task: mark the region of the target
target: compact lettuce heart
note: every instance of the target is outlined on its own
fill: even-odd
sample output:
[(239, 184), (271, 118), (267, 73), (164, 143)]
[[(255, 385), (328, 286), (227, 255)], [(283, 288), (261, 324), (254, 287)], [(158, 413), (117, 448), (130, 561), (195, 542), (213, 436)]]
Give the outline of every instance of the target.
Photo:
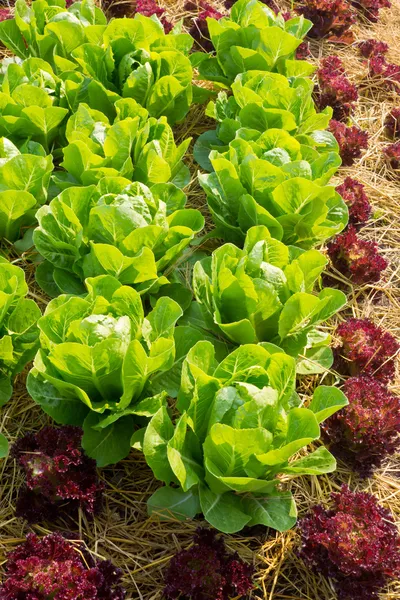
[(190, 144), (191, 137), (177, 146), (174, 140), (173, 132), (165, 117), (158, 119), (149, 116), (148, 111), (142, 107), (133, 99), (119, 99), (115, 104), (117, 115), (112, 125), (106, 115), (84, 104), (79, 105), (75, 114), (71, 116), (66, 125), (66, 137), (69, 143), (63, 149), (64, 161), (60, 164), (67, 172), (57, 171), (52, 179), (60, 190), (72, 185), (89, 185), (98, 183), (103, 177), (116, 177), (120, 176), (149, 185), (172, 182), (182, 189), (190, 180), (190, 172), (182, 160)]
[(162, 274), (171, 267), (204, 225), (204, 219), (199, 211), (185, 208), (186, 195), (172, 184), (158, 184), (150, 189), (142, 183), (132, 183), (122, 177), (116, 178), (103, 178), (97, 186), (79, 187), (69, 187), (37, 212), (38, 226), (33, 235), (35, 246), (45, 260), (37, 269), (37, 281), (50, 295), (55, 296), (61, 292), (82, 294), (85, 290), (83, 283), (86, 278), (104, 274), (115, 276), (121, 283), (135, 286), (139, 292), (155, 291), (169, 281)]
[(148, 417), (157, 412), (165, 397), (165, 393), (149, 396), (147, 387), (153, 375), (171, 368), (175, 356), (174, 327), (182, 312), (178, 304), (170, 298), (164, 297), (158, 300), (153, 310), (145, 318), (141, 299), (138, 293), (130, 287), (124, 286), (111, 276), (100, 276), (86, 280), (88, 294), (84, 297), (63, 295), (49, 302), (43, 317), (38, 321), (40, 333), (40, 348), (34, 360), (34, 366), (28, 375), (27, 388), (32, 397), (57, 423), (82, 426), (84, 430), (82, 445), (89, 456), (96, 459), (100, 466), (117, 462), (128, 454), (133, 427), (133, 416)]
[[(133, 98), (149, 111), (150, 115), (157, 118), (164, 115), (171, 125), (182, 120), (186, 115), (193, 100), (192, 82), (193, 70), (189, 58), (168, 41), (173, 36), (165, 36), (161, 23), (157, 20), (151, 20), (138, 14), (134, 19), (114, 19), (104, 31), (102, 47), (97, 43), (86, 43), (76, 48), (71, 56), (80, 66), (83, 74), (90, 76), (99, 84), (125, 98)], [(148, 37), (153, 38), (151, 44), (147, 38), (138, 41), (138, 33), (141, 28), (151, 30)], [(188, 52), (193, 41), (189, 37), (189, 44), (185, 43), (183, 49)], [(107, 65), (106, 70), (98, 66)], [(154, 36), (155, 29), (159, 37)]]
[(29, 4), (22, 0), (17, 0), (15, 4), (15, 18), (0, 23), (0, 40), (19, 58), (37, 57), (48, 64), (62, 81), (60, 98), (67, 98), (67, 107), (73, 110), (77, 98), (110, 116), (115, 112), (113, 105), (120, 96), (133, 98), (148, 109), (150, 114), (155, 117), (166, 116), (171, 125), (183, 119), (188, 111), (193, 99), (192, 85), (193, 71), (188, 55), (193, 43), (191, 36), (182, 32), (179, 26), (166, 36), (161, 22), (155, 17), (149, 18), (137, 13), (134, 18), (114, 19), (108, 23), (105, 15), (93, 0), (85, 0), (73, 3), (67, 10), (64, 0), (35, 0)]
[(211, 40), (216, 52), (216, 56), (204, 59), (199, 66), (199, 72), (203, 78), (229, 86), (238, 74), (251, 70), (270, 71), (277, 71), (287, 76), (308, 75), (313, 72), (314, 68), (304, 61), (295, 61), (295, 52), (305, 36), (312, 26), (311, 22), (306, 20), (302, 17), (296, 17), (286, 21), (280, 13), (276, 15), (268, 6), (256, 0), (239, 0), (232, 6), (230, 17), (224, 17), (218, 20), (211, 18), (206, 19)]
[[(34, 356), (39, 345), (38, 339), (39, 334), (36, 324), (41, 314), (40, 310), (34, 301), (26, 298), (28, 287), (25, 281), (24, 271), (20, 268), (11, 264), (4, 258), (0, 258), (0, 391), (0, 407), (9, 400), (12, 394), (13, 377), (22, 371), (26, 365)], [(2, 451), (0, 446), (0, 456)]]
[[(241, 245), (249, 228), (258, 224), (267, 226), (272, 236), (288, 244), (292, 244), (306, 249), (324, 241), (342, 230), (348, 222), (348, 208), (334, 187), (326, 184), (340, 165), (340, 159), (336, 151), (330, 151), (325, 147), (317, 149), (308, 144), (309, 138), (318, 140), (323, 146), (326, 141), (325, 132), (314, 132), (304, 140), (295, 139), (288, 132), (273, 128), (251, 141), (238, 137), (230, 143), (227, 152), (221, 153), (214, 150), (208, 155), (206, 149), (204, 155), (214, 172), (198, 175), (199, 181), (207, 196), (208, 204), (219, 233), (224, 239)], [(246, 137), (246, 130), (239, 130), (238, 134)]]
[(213, 322), (225, 338), (239, 344), (269, 342), (278, 346), (286, 352), (299, 360), (298, 373), (320, 372), (332, 365), (333, 359), (329, 346), (330, 336), (318, 330), (318, 324), (325, 321), (343, 307), (346, 302), (346, 296), (338, 290), (326, 288), (317, 294), (313, 293), (314, 286), (327, 262), (326, 258), (316, 250), (303, 251), (298, 248), (285, 245), (272, 237), (264, 226), (257, 226), (248, 230), (243, 251), (232, 244), (225, 244), (213, 252), (212, 256), (196, 263), (193, 274), (193, 287), (196, 298), (205, 316)]
[[(155, 492), (148, 502), (149, 512), (182, 519), (201, 513), (208, 522), (218, 530), (228, 533), (239, 531), (245, 527), (260, 524), (282, 531), (289, 529), (296, 523), (296, 506), (290, 491), (281, 489), (279, 475), (315, 475), (332, 472), (336, 466), (335, 458), (323, 446), (303, 457), (291, 460), (293, 456), (320, 436), (320, 423), (348, 403), (344, 395), (338, 388), (322, 386), (317, 388), (308, 407), (303, 407), (295, 391), (295, 360), (284, 353), (271, 351), (262, 345), (243, 345), (229, 355), (218, 365), (215, 360), (213, 344), (201, 340), (192, 348), (183, 364), (181, 384), (177, 405), (179, 416), (172, 421), (165, 406), (161, 407), (144, 430), (137, 431), (132, 439), (135, 448), (141, 448), (154, 475), (166, 485)], [(172, 483), (180, 487), (168, 487)]]
[(0, 237), (12, 242), (19, 238), (22, 228), (32, 225), (35, 221), (35, 213), (38, 207), (46, 201), (50, 177), (53, 170), (52, 157), (45, 154), (42, 147), (34, 142), (28, 142), (19, 150), (9, 139), (2, 137), (0, 141)]

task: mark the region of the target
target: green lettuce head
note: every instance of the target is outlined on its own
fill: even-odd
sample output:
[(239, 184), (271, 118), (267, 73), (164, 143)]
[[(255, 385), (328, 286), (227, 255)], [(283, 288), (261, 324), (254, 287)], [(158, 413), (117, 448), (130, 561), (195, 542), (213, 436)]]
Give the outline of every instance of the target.
[[(217, 129), (201, 133), (194, 146), (194, 158), (205, 171), (212, 171), (212, 166), (207, 158), (210, 150), (225, 147), (236, 138), (252, 142), (253, 148), (259, 146), (261, 151), (267, 151), (265, 158), (276, 164), (289, 162), (295, 153), (299, 158), (304, 158), (305, 154), (313, 160), (318, 157), (318, 152), (336, 152), (336, 157), (330, 156), (331, 163), (337, 167), (341, 164), (337, 143), (333, 135), (326, 131), (332, 117), (332, 110), (329, 106), (321, 112), (317, 112), (313, 98), (314, 83), (311, 78), (299, 77), (289, 77), (276, 73), (267, 73), (260, 71), (248, 71), (237, 76), (232, 86), (232, 95), (228, 95), (225, 91), (219, 93), (215, 102), (211, 101), (207, 106), (206, 114), (217, 121)], [(270, 146), (273, 141), (280, 150), (273, 153)], [(298, 152), (301, 143), (303, 152)], [(290, 139), (289, 132), (294, 138)]]
[(142, 293), (156, 289), (169, 281), (163, 275), (176, 261), (205, 223), (200, 211), (184, 208), (187, 196), (172, 184), (160, 184), (149, 188), (143, 183), (133, 183), (121, 178), (104, 178), (97, 186), (67, 188), (47, 206), (43, 206), (37, 213), (39, 225), (33, 235), (35, 246), (45, 260), (37, 270), (38, 283), (51, 295), (55, 296), (61, 292), (81, 294), (85, 291), (83, 283), (86, 278), (106, 274), (116, 277), (121, 283), (132, 285)]
[(292, 246), (287, 246), (272, 237), (265, 226), (257, 226), (248, 230), (243, 251), (232, 244), (225, 244), (213, 252), (212, 256), (196, 263), (193, 275), (193, 286), (196, 299), (207, 318), (212, 320), (224, 338), (238, 344), (268, 342), (276, 345), (292, 356), (298, 358), (298, 372), (303, 373), (315, 373), (330, 367), (332, 363), (332, 353), (329, 347), (330, 336), (318, 329), (318, 325), (329, 318), (345, 304), (346, 296), (336, 289), (325, 288), (317, 294), (312, 291), (327, 262), (323, 254), (316, 250), (305, 251)]
[(308, 75), (314, 71), (313, 66), (304, 61), (299, 61), (294, 58), (296, 50), (313, 24), (301, 16), (290, 19), (286, 22), (281, 13), (276, 15), (273, 10), (256, 0), (238, 0), (233, 6), (229, 17), (218, 19), (207, 18), (207, 22), (210, 38), (216, 51), (216, 56), (205, 59), (200, 63), (199, 71), (202, 78), (221, 83), (228, 86), (232, 83), (238, 74), (252, 70), (282, 73), (287, 76), (300, 75)]
[[(248, 229), (255, 225), (266, 225), (272, 236), (288, 245), (292, 244), (307, 249), (324, 242), (341, 231), (348, 223), (348, 210), (346, 204), (332, 185), (326, 185), (341, 163), (337, 152), (325, 151), (321, 153), (283, 131), (271, 128), (254, 142), (238, 138), (232, 141), (224, 154), (213, 150), (209, 155), (208, 159), (213, 170), (211, 174), (199, 174), (199, 182), (207, 196), (208, 205), (219, 234), (224, 240), (242, 244)], [(326, 132), (313, 132), (319, 135)]]
[(88, 455), (96, 459), (99, 465), (114, 463), (126, 456), (130, 448), (130, 440), (133, 430), (133, 416), (148, 417), (155, 413), (163, 402), (165, 392), (154, 396), (149, 393), (149, 386), (153, 375), (171, 369), (175, 354), (175, 345), (173, 335), (175, 324), (182, 312), (178, 304), (169, 298), (161, 297), (145, 319), (141, 299), (138, 293), (130, 287), (124, 286), (110, 275), (87, 279), (88, 294), (84, 297), (63, 295), (51, 301), (38, 324), (40, 331), (40, 348), (34, 360), (34, 366), (29, 375), (27, 385), (30, 395), (57, 423), (83, 426), (84, 431), (83, 445)]
[(228, 533), (239, 531), (244, 527), (260, 524), (281, 531), (289, 529), (296, 523), (296, 506), (290, 491), (282, 488), (280, 476), (316, 475), (335, 471), (336, 461), (323, 445), (301, 458), (293, 459), (294, 455), (320, 437), (320, 423), (348, 403), (341, 391), (336, 388), (323, 386), (317, 388), (308, 407), (304, 407), (295, 390), (296, 371), (294, 359), (284, 353), (270, 350), (262, 345), (245, 344), (230, 354), (219, 364), (215, 361), (213, 344), (202, 340), (192, 348), (183, 364), (181, 387), (177, 403), (179, 416), (172, 421), (166, 408), (162, 406), (152, 418), (144, 432), (140, 430), (133, 437), (134, 446), (143, 450), (147, 462), (157, 478), (167, 484), (155, 492), (148, 502), (149, 512), (182, 519), (202, 513), (205, 519), (218, 530)]
[(69, 143), (63, 149), (64, 160), (61, 164), (65, 171), (57, 171), (53, 177), (54, 184), (61, 190), (71, 186), (97, 184), (104, 177), (124, 177), (132, 181), (138, 181), (150, 186), (157, 184), (172, 182), (179, 188), (185, 187), (190, 182), (190, 172), (183, 159), (192, 139), (187, 137), (179, 146), (175, 142), (173, 132), (165, 116), (159, 118), (149, 117), (148, 111), (132, 98), (123, 98), (116, 101), (114, 107), (116, 114), (111, 120), (106, 114), (83, 103), (76, 107), (76, 111), (69, 119), (66, 125), (66, 138)]

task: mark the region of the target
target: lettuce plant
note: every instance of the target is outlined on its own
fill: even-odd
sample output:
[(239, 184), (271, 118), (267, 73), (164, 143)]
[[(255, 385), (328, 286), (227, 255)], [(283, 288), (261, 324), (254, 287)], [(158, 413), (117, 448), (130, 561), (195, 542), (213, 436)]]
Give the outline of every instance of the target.
[(318, 77), (322, 79), (323, 81), (333, 77), (338, 77), (346, 74), (344, 66), (342, 60), (336, 55), (328, 55), (320, 60), (319, 65), (317, 72)]
[(395, 454), (400, 444), (400, 397), (390, 393), (386, 386), (371, 376), (362, 376), (348, 378), (343, 389), (349, 401), (349, 405), (328, 419), (323, 426), (326, 439), (330, 441), (330, 448), (334, 455), (342, 459), (363, 477), (370, 476), (375, 468), (379, 468), (388, 455)]
[(216, 102), (210, 102), (206, 110), (206, 114), (217, 121), (217, 130), (204, 132), (197, 140), (194, 149), (194, 157), (204, 170), (213, 170), (207, 158), (211, 150), (227, 145), (238, 137), (250, 142), (255, 141), (270, 129), (280, 129), (298, 137), (301, 144), (313, 147), (318, 139), (313, 140), (310, 136), (319, 136), (318, 146), (321, 150), (325, 146), (330, 150), (337, 150), (335, 140), (329, 139), (329, 133), (320, 131), (328, 127), (332, 114), (332, 109), (327, 108), (317, 113), (313, 97), (313, 83), (305, 76), (315, 71), (313, 66), (303, 62), (310, 70), (305, 69), (296, 77), (288, 77), (278, 73), (264, 73), (260, 71), (249, 71), (237, 76), (232, 86), (233, 96), (228, 96), (226, 92), (219, 92)]
[(391, 169), (396, 170), (400, 168), (400, 140), (384, 147), (382, 151), (384, 157)]
[(379, 253), (379, 249), (376, 242), (364, 240), (359, 237), (355, 228), (351, 225), (347, 230), (328, 244), (328, 254), (334, 267), (352, 282), (359, 285), (363, 285), (378, 282), (381, 278), (381, 274), (387, 268), (388, 263)]
[[(193, 71), (189, 58), (180, 50), (175, 47), (173, 40), (169, 41), (159, 21), (142, 17), (137, 13), (134, 19), (116, 19), (110, 22), (104, 33), (104, 42), (102, 46), (95, 44), (84, 44), (73, 51), (72, 56), (82, 70), (83, 74), (89, 76), (112, 93), (116, 93), (125, 98), (132, 98), (148, 110), (151, 116), (157, 118), (165, 116), (171, 125), (183, 120), (189, 110), (193, 97), (193, 89), (192, 85)], [(188, 52), (194, 40), (188, 36), (181, 41), (182, 50)], [(93, 62), (93, 58), (106, 65), (105, 69), (99, 70)], [(144, 39), (137, 41), (141, 29)]]
[(384, 383), (391, 381), (395, 374), (395, 358), (400, 346), (398, 342), (391, 334), (367, 319), (358, 319), (352, 318), (339, 325), (336, 332), (340, 342), (335, 349), (336, 368), (343, 374), (356, 375), (362, 374), (374, 377)]
[(344, 485), (341, 492), (332, 494), (332, 509), (327, 509), (319, 505), (315, 506), (309, 514), (300, 521), (301, 545), (300, 555), (311, 569), (330, 578), (340, 599), (347, 600), (372, 600), (378, 597), (379, 592), (390, 580), (397, 579), (400, 575), (400, 540), (398, 530), (390, 512), (379, 505), (376, 497), (368, 493), (352, 492)]
[(159, 286), (169, 281), (162, 274), (173, 265), (204, 224), (204, 219), (199, 211), (185, 208), (186, 195), (171, 183), (154, 185), (151, 189), (141, 183), (133, 183), (122, 177), (103, 178), (97, 186), (79, 187), (69, 187), (37, 212), (38, 226), (33, 235), (34, 245), (45, 260), (37, 269), (37, 282), (52, 296), (62, 293), (84, 293), (85, 289), (83, 283), (86, 278), (106, 274), (116, 277), (121, 283), (132, 285), (140, 292), (158, 291)]
[(393, 139), (400, 138), (400, 108), (394, 107), (386, 116), (384, 124), (385, 126), (385, 131), (388, 136)]
[(158, 17), (162, 17), (165, 12), (165, 10), (157, 4), (156, 0), (137, 0), (135, 8), (135, 11), (145, 16), (150, 17), (154, 15)]
[(193, 71), (188, 56), (194, 40), (188, 35), (175, 30), (166, 36), (162, 24), (155, 15), (151, 18), (137, 13), (134, 19), (114, 19), (108, 23), (104, 14), (95, 4), (94, 0), (85, 0), (73, 3), (67, 10), (63, 0), (54, 4), (45, 0), (35, 0), (30, 7), (24, 0), (16, 0), (15, 19), (0, 23), (0, 40), (20, 58), (37, 57), (47, 62), (62, 79), (66, 92), (65, 96), (71, 107), (71, 96), (76, 99), (78, 90), (81, 103), (88, 94), (93, 100), (92, 107), (107, 113), (113, 110), (113, 103), (121, 96), (135, 99), (148, 109), (150, 114), (155, 117), (166, 116), (171, 124), (184, 119), (192, 101), (192, 81)]
[(371, 57), (368, 63), (369, 71), (369, 77), (373, 79), (376, 84), (380, 87), (400, 94), (400, 66), (392, 63), (388, 63), (383, 55), (379, 54), (379, 55)]
[(353, 110), (358, 97), (357, 87), (349, 81), (345, 73), (341, 60), (336, 56), (329, 56), (321, 60), (320, 67), (317, 72), (318, 81), (318, 85), (316, 89), (316, 100), (320, 110), (329, 106), (333, 108), (333, 116), (336, 120), (341, 121), (346, 120)]
[(12, 446), (11, 453), (25, 473), (26, 487), (20, 491), (16, 508), (16, 514), (31, 523), (35, 523), (44, 520), (49, 521), (56, 518), (60, 512), (76, 513), (79, 506), (88, 515), (98, 512), (101, 505), (103, 486), (99, 481), (96, 470), (96, 464), (94, 460), (87, 457), (81, 448), (82, 431), (79, 427), (65, 426), (60, 428), (46, 427), (36, 434), (30, 433), (19, 439)]
[[(133, 437), (134, 446), (142, 448), (147, 462), (156, 477), (167, 485), (157, 490), (148, 501), (148, 510), (165, 516), (169, 514), (181, 519), (202, 512), (205, 520), (218, 530), (228, 533), (239, 531), (245, 527), (260, 524), (281, 531), (289, 529), (296, 521), (296, 507), (290, 491), (281, 489), (278, 474), (302, 475), (327, 473), (335, 470), (335, 462), (332, 456), (323, 446), (303, 457), (290, 460), (295, 454), (320, 436), (320, 422), (348, 403), (345, 397), (338, 388), (318, 387), (308, 408), (303, 408), (295, 392), (295, 360), (288, 355), (268, 345), (244, 344), (230, 354), (219, 364), (215, 361), (213, 343), (201, 340), (189, 352), (183, 364), (181, 386), (177, 403), (179, 415), (173, 422), (164, 406), (151, 419), (144, 432), (139, 430)], [(171, 482), (180, 487), (171, 487)]]
[(357, 9), (358, 13), (368, 21), (372, 23), (378, 22), (380, 10), (384, 8), (390, 8), (392, 3), (388, 0), (352, 0), (352, 5)]
[(296, 5), (296, 11), (307, 19), (312, 22), (313, 26), (308, 33), (309, 36), (316, 39), (321, 39), (326, 37), (341, 38), (345, 39), (349, 35), (348, 31), (356, 19), (355, 12), (347, 0), (303, 0)]
[(251, 70), (285, 72), (287, 67), (294, 68), (296, 50), (311, 27), (311, 23), (302, 17), (296, 17), (287, 21), (280, 14), (276, 15), (272, 10), (256, 0), (238, 0), (232, 7), (229, 17), (224, 17), (219, 19), (208, 18), (207, 23), (211, 41), (216, 51), (216, 56), (210, 57), (202, 61), (199, 65), (200, 76), (205, 79), (225, 84), (230, 85), (238, 74)]
[(61, 164), (65, 171), (57, 171), (52, 179), (61, 191), (69, 186), (97, 184), (103, 177), (123, 177), (133, 181), (139, 181), (147, 185), (171, 182), (182, 188), (190, 181), (190, 171), (182, 161), (192, 138), (187, 139), (178, 146), (175, 144), (173, 132), (165, 116), (158, 119), (149, 116), (147, 110), (142, 107), (133, 99), (120, 99), (114, 104), (118, 114), (112, 126), (105, 114), (91, 108), (85, 104), (80, 104), (76, 112), (68, 121), (66, 128), (66, 138), (69, 143), (63, 149), (64, 160)]
[(6, 561), (6, 575), (3, 582), (0, 586), (0, 597), (4, 600), (11, 600), (17, 598), (28, 598), (32, 600), (125, 600), (126, 592), (121, 586), (122, 571), (114, 567), (110, 561), (93, 559), (89, 552), (85, 548), (84, 544), (77, 541), (68, 541), (62, 534), (55, 532), (40, 539), (37, 535), (32, 533), (28, 534), (25, 541), (8, 554)]
[(148, 387), (153, 375), (170, 369), (174, 361), (175, 349), (173, 334), (175, 323), (182, 314), (182, 310), (176, 302), (166, 297), (160, 298), (145, 319), (140, 295), (130, 287), (124, 286), (110, 275), (87, 279), (88, 294), (84, 297), (63, 295), (49, 302), (43, 317), (37, 322), (40, 332), (40, 348), (34, 360), (34, 366), (28, 375), (27, 387), (31, 396), (57, 423), (82, 426), (84, 431), (82, 445), (88, 456), (96, 459), (99, 467), (117, 462), (129, 454), (133, 423), (133, 416), (146, 417), (156, 413), (166, 394), (152, 395)]
[[(348, 208), (333, 186), (325, 185), (341, 163), (337, 153), (328, 151), (320, 154), (312, 148), (301, 146), (298, 141), (283, 131), (274, 128), (267, 131), (254, 144), (238, 139), (231, 142), (228, 152), (221, 154), (213, 150), (209, 157), (214, 172), (207, 175), (199, 174), (199, 183), (206, 192), (209, 207), (219, 235), (224, 239), (241, 245), (249, 228), (256, 224), (266, 225), (272, 236), (288, 244), (293, 244), (306, 249), (338, 233), (346, 226), (348, 219)], [(323, 142), (327, 139), (317, 131), (314, 139)]]
[(212, 256), (196, 263), (193, 274), (193, 285), (195, 296), (201, 308), (225, 338), (237, 344), (264, 342), (275, 344), (294, 357), (299, 357), (298, 372), (319, 372), (332, 365), (332, 355), (329, 347), (330, 336), (318, 331), (318, 325), (345, 305), (346, 299), (342, 292), (328, 288), (323, 289), (318, 295), (312, 294), (314, 286), (326, 264), (326, 258), (316, 250), (302, 251), (294, 247), (289, 247), (270, 237), (266, 228), (259, 226), (249, 229), (243, 251), (231, 244), (226, 244), (213, 252)]
[(35, 213), (38, 207), (46, 202), (48, 191), (48, 187), (53, 167), (52, 157), (46, 155), (42, 148), (34, 142), (29, 142), (19, 149), (7, 138), (0, 138), (0, 238), (13, 242), (19, 238), (23, 230), (35, 222)]
[(358, 48), (361, 55), (365, 58), (371, 58), (385, 55), (388, 52), (389, 48), (388, 44), (374, 39), (368, 39), (358, 44)]
[(356, 126), (346, 126), (345, 124), (332, 119), (330, 123), (330, 130), (333, 134), (338, 142), (340, 155), (344, 166), (351, 166), (356, 159), (360, 158), (362, 154), (362, 150), (367, 149), (368, 145), (368, 132), (362, 130)]
[(346, 177), (343, 183), (339, 186), (336, 189), (348, 206), (349, 212), (349, 223), (353, 226), (358, 228), (366, 223), (371, 216), (372, 210), (368, 197), (364, 190), (364, 186), (358, 181), (349, 177)]
[(11, 264), (4, 258), (0, 258), (0, 279), (1, 283), (0, 318), (0, 407), (11, 398), (13, 381), (15, 375), (21, 372), (34, 356), (38, 347), (38, 336), (37, 321), (41, 314), (40, 310), (34, 300), (26, 298), (28, 291), (28, 287), (25, 281), (24, 271), (20, 268)]
[(233, 597), (244, 596), (253, 588), (252, 582), (253, 568), (240, 559), (238, 555), (227, 551), (223, 538), (217, 536), (215, 531), (207, 528), (198, 528), (194, 537), (194, 543), (189, 549), (180, 551), (171, 560), (164, 577), (165, 585), (164, 594), (167, 599), (173, 599), (180, 598), (182, 594), (189, 600), (208, 600), (212, 598), (216, 600), (228, 600)]

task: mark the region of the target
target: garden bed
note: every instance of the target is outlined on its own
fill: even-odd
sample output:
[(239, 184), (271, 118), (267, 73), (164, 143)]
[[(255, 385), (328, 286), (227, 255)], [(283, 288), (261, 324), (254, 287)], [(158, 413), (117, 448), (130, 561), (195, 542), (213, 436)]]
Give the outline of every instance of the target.
[[(108, 558), (123, 570), (123, 583), (127, 591), (127, 598), (137, 600), (157, 600), (163, 597), (163, 574), (170, 560), (176, 552), (189, 546), (201, 519), (165, 522), (147, 514), (147, 500), (160, 485), (147, 465), (142, 453), (132, 450), (129, 456), (114, 466), (100, 469), (100, 478), (105, 483), (104, 506), (100, 514), (91, 519), (81, 513), (73, 526), (62, 515), (56, 523), (28, 526), (15, 516), (15, 502), (23, 480), (22, 474), (11, 457), (0, 462), (1, 481), (0, 496), (0, 563), (4, 564), (6, 554), (24, 540), (28, 530), (43, 535), (55, 530), (76, 530), (94, 556)], [(360, 97), (352, 117), (352, 122), (370, 133), (368, 149), (353, 166), (341, 168), (335, 182), (340, 183), (347, 175), (361, 182), (373, 206), (373, 217), (362, 231), (365, 239), (379, 243), (380, 251), (389, 264), (380, 282), (363, 286), (343, 285), (349, 302), (345, 310), (329, 322), (328, 329), (333, 334), (337, 324), (350, 317), (369, 318), (400, 339), (400, 186), (397, 172), (389, 169), (382, 158), (382, 149), (387, 143), (384, 133), (384, 118), (393, 105), (399, 105), (399, 94), (384, 89), (368, 79), (356, 43), (349, 46), (311, 41), (312, 56), (320, 58), (333, 53), (341, 58), (350, 81), (359, 85)], [(336, 595), (328, 580), (312, 573), (298, 557), (299, 535), (296, 529), (281, 534), (259, 525), (225, 537), (228, 548), (239, 553), (240, 557), (255, 567), (255, 587), (249, 597), (266, 600), (334, 600)], [(284, 477), (294, 495), (301, 518), (316, 504), (328, 505), (331, 494), (347, 483), (352, 490), (372, 492), (392, 513), (396, 522), (400, 526), (400, 464), (398, 455), (393, 455), (370, 478), (362, 480), (340, 460), (334, 473), (320, 476)], [(26, 433), (39, 430), (51, 421), (26, 392), (26, 371), (16, 377), (13, 398), (0, 410), (1, 432), (12, 442)], [(382, 10), (378, 24), (354, 24), (355, 42), (374, 37), (389, 44), (389, 60), (400, 65), (400, 4), (395, 0), (391, 8)], [(212, 127), (212, 121), (204, 115), (205, 105), (193, 105), (183, 124), (174, 127), (177, 143), (191, 135), (194, 139)], [(191, 145), (188, 153), (191, 181), (187, 189), (189, 207), (199, 209), (206, 219), (206, 231), (211, 229), (212, 221), (203, 191), (196, 179), (197, 166), (193, 158)], [(36, 284), (30, 255), (19, 257), (9, 245), (3, 244), (3, 252), (16, 264), (25, 270), (31, 296), (43, 310), (49, 300)], [(160, 5), (166, 9), (165, 17), (174, 22), (184, 17), (188, 19), (195, 14), (185, 10), (182, 2), (168, 2), (160, 0)], [(393, 581), (379, 598), (383, 600), (400, 599), (400, 582)], [(308, 377), (301, 380), (302, 391), (309, 392), (316, 386), (316, 377)], [(391, 388), (394, 394), (400, 394), (400, 380), (397, 376)], [(129, 16), (130, 2), (118, 2), (119, 7)], [(337, 380), (334, 372), (323, 375), (323, 383)], [(331, 269), (329, 274), (333, 281), (344, 280), (340, 274)], [(218, 241), (205, 242), (207, 249), (218, 246)]]

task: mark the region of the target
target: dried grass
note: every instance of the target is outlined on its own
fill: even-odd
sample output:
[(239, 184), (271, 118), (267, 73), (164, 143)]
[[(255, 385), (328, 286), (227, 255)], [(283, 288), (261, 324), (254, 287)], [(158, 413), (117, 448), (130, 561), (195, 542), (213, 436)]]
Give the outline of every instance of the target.
[[(106, 484), (104, 512), (91, 522), (81, 515), (74, 525), (66, 521), (33, 527), (33, 531), (43, 534), (55, 529), (77, 529), (90, 550), (99, 556), (109, 558), (124, 570), (128, 598), (138, 600), (158, 600), (162, 598), (163, 570), (174, 553), (190, 544), (193, 532), (200, 521), (183, 523), (163, 522), (146, 514), (146, 500), (158, 486), (140, 454), (134, 451), (128, 458), (112, 468), (102, 469), (101, 476)], [(382, 283), (361, 288), (346, 284), (349, 301), (347, 314), (369, 317), (400, 337), (400, 294), (399, 279), (400, 257), (400, 175), (389, 172), (381, 159), (381, 150), (386, 142), (383, 131), (384, 116), (393, 105), (400, 105), (399, 96), (388, 94), (365, 77), (365, 68), (355, 46), (345, 48), (324, 42), (319, 45), (313, 44), (317, 56), (336, 52), (343, 60), (351, 80), (363, 85), (362, 95), (354, 115), (354, 122), (370, 131), (370, 148), (354, 168), (341, 170), (340, 176), (351, 175), (365, 184), (375, 211), (374, 220), (362, 231), (362, 235), (379, 243), (390, 264)], [(336, 596), (329, 582), (311, 573), (296, 556), (298, 537), (296, 531), (279, 534), (259, 527), (227, 538), (228, 547), (238, 551), (242, 558), (254, 564), (256, 569), (256, 586), (250, 597), (265, 600), (334, 600)], [(391, 512), (400, 525), (400, 464), (398, 455), (392, 459), (370, 479), (361, 481), (340, 462), (337, 472), (330, 476), (300, 478), (289, 482), (302, 516), (315, 503), (328, 503), (331, 491), (338, 490), (342, 483), (347, 483), (354, 489), (372, 491)], [(0, 565), (4, 564), (6, 553), (22, 540), (30, 528), (14, 517), (14, 506), (23, 477), (10, 458), (1, 462), (0, 515)], [(24, 374), (16, 380), (14, 397), (2, 410), (0, 417), (0, 430), (12, 441), (28, 431), (39, 429), (49, 420), (26, 394)], [(356, 40), (373, 37), (388, 43), (391, 49), (389, 59), (400, 64), (400, 2), (395, 0), (392, 9), (383, 12), (381, 22), (371, 27), (356, 27)], [(204, 107), (192, 108), (186, 124), (177, 129), (178, 137), (197, 136), (213, 124), (204, 117)], [(194, 162), (190, 155), (193, 178), (188, 191), (190, 205), (200, 208), (207, 218), (207, 225), (211, 226), (204, 195), (196, 182)], [(23, 259), (12, 256), (26, 270), (32, 296), (44, 306), (46, 299), (34, 284), (32, 265)], [(172, 18), (190, 17), (183, 7), (184, 1), (164, 0), (163, 4)], [(380, 600), (400, 600), (400, 582), (393, 582)], [(301, 392), (307, 395), (311, 392), (316, 380), (302, 381)], [(396, 380), (393, 390), (400, 394), (400, 379)]]

